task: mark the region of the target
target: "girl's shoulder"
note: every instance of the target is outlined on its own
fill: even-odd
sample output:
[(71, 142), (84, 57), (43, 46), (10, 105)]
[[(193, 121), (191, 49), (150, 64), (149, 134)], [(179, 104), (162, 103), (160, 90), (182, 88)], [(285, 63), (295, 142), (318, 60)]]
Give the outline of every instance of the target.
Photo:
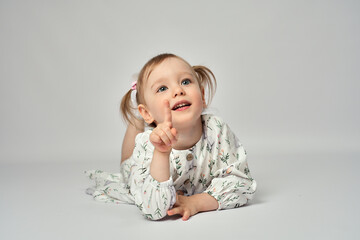
[(216, 115), (210, 114), (204, 114), (203, 117), (203, 129), (206, 135), (216, 135), (217, 137), (221, 136), (226, 137), (230, 137), (231, 135), (231, 138), (235, 137), (234, 133), (226, 122), (220, 117)]
[(210, 114), (205, 114), (203, 115), (202, 116), (203, 126), (204, 136), (207, 137), (212, 136), (217, 137), (228, 134), (228, 130), (229, 132), (230, 130), (228, 126), (222, 118), (216, 115)]
[(136, 135), (135, 140), (135, 147), (140, 146), (144, 148), (145, 145), (148, 148), (152, 149), (154, 148), (149, 139), (152, 131), (152, 129), (148, 129)]
[[(208, 114), (204, 115), (203, 114), (203, 119), (204, 123), (203, 126), (205, 138), (210, 139), (219, 139), (219, 142), (226, 142), (230, 145), (231, 144), (236, 148), (237, 148), (241, 145), (237, 137), (226, 122), (220, 117), (215, 115)], [(224, 140), (225, 141), (220, 141), (220, 139)]]
[(137, 134), (135, 140), (137, 142), (139, 142), (148, 141), (151, 133), (153, 129), (145, 129), (145, 131)]
[(202, 119), (204, 127), (210, 129), (217, 129), (221, 130), (223, 127), (227, 125), (224, 120), (220, 117), (216, 115), (210, 114), (204, 114), (203, 116), (202, 114)]

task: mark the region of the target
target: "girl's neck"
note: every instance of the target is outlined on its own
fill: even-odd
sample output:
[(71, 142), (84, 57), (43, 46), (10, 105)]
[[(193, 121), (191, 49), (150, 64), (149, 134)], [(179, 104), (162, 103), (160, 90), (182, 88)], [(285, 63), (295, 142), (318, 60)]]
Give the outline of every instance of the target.
[(178, 135), (178, 140), (176, 144), (174, 144), (173, 148), (177, 150), (183, 150), (188, 149), (195, 145), (200, 139), (202, 135), (203, 129), (201, 115), (198, 120), (192, 125), (185, 128), (176, 128)]

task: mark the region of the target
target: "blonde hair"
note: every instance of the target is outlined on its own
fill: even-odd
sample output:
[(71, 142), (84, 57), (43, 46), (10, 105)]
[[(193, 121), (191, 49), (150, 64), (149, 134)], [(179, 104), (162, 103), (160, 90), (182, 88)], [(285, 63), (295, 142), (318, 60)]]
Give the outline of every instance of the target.
[[(156, 56), (151, 59), (144, 65), (139, 74), (137, 79), (136, 88), (136, 98), (137, 104), (145, 104), (144, 95), (144, 91), (143, 86), (146, 80), (149, 76), (155, 67), (162, 63), (165, 59), (172, 58), (177, 58), (181, 60), (189, 66), (192, 70), (193, 74), (196, 78), (201, 89), (207, 89), (208, 96), (207, 97), (207, 106), (211, 101), (215, 93), (217, 84), (216, 79), (214, 75), (211, 70), (204, 66), (200, 65), (192, 66), (186, 61), (182, 58), (176, 55), (168, 53), (164, 53)], [(123, 118), (126, 122), (131, 124), (135, 126), (134, 122), (137, 118), (134, 111), (138, 111), (137, 106), (133, 106), (131, 96), (133, 90), (131, 88), (123, 97), (121, 102), (120, 109)]]

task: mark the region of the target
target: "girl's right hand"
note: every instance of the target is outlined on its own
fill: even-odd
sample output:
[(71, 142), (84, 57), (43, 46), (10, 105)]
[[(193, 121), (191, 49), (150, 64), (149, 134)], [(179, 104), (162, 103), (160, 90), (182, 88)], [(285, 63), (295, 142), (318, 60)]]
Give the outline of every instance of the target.
[(153, 129), (152, 133), (150, 135), (150, 140), (151, 142), (154, 146), (157, 151), (164, 153), (170, 153), (172, 149), (172, 144), (174, 144), (177, 140), (177, 133), (176, 129), (172, 127), (172, 117), (169, 100), (165, 100), (163, 104), (164, 108), (165, 118), (163, 122), (158, 124), (157, 123), (157, 127)]

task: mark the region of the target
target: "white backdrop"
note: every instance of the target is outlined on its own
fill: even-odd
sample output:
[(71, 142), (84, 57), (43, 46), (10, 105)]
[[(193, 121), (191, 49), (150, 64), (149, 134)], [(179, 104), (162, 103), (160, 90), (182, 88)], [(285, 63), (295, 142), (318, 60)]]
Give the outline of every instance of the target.
[[(360, 163), (360, 99), (359, 95), (360, 31), (360, 2), (347, 0), (258, 1), (210, 1), (183, 1), (55, 0), (0, 0), (0, 239), (113, 239), (117, 237), (124, 239), (174, 239), (244, 239), (360, 239), (359, 221), (360, 211), (359, 173)], [(155, 222), (147, 221), (135, 206), (100, 204), (84, 193), (91, 183), (83, 174), (84, 169), (99, 169), (115, 173), (119, 168), (122, 142), (126, 127), (119, 113), (120, 99), (130, 87), (132, 78), (151, 57), (164, 52), (172, 52), (186, 59), (191, 65), (206, 64), (215, 74), (218, 81), (218, 88), (211, 108), (228, 123), (247, 150), (249, 166), (258, 186), (255, 198), (246, 206), (236, 209), (199, 213), (185, 222), (176, 217)]]
[(358, 153), (360, 149), (359, 113), (360, 5), (358, 1), (225, 1), (78, 1), (2, 1), (0, 8), (0, 162), (68, 161), (103, 160), (120, 161), (122, 139), (126, 129), (118, 110), (122, 96), (129, 89), (133, 74), (137, 73), (146, 61), (157, 54), (165, 52), (175, 53), (189, 61), (193, 65), (202, 64), (211, 68), (218, 80), (218, 89), (211, 106), (226, 120), (250, 154), (317, 153)]

